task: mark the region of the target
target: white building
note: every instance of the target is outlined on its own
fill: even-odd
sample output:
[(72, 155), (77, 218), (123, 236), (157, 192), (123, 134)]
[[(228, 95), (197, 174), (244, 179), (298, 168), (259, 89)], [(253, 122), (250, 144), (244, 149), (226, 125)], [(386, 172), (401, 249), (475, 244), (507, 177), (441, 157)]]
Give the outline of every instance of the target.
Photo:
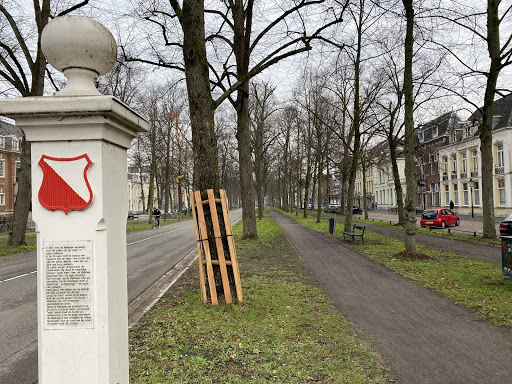
[[(372, 167), (373, 171), (373, 180), (372, 184), (378, 209), (385, 209), (395, 207), (397, 207), (397, 197), (389, 149), (387, 142), (383, 141), (372, 149), (374, 166)], [(405, 196), (406, 190), (405, 167), (405, 160), (402, 154), (402, 149), (400, 148), (396, 150), (399, 154), (397, 161), (398, 170), (403, 197)]]
[[(143, 170), (142, 175), (142, 184), (141, 181), (141, 174), (136, 167), (129, 167), (128, 172), (128, 183), (127, 187), (128, 191), (128, 211), (140, 211), (142, 212), (144, 208), (148, 209), (149, 183), (149, 170)], [(156, 196), (156, 190), (153, 204), (149, 204), (149, 209), (157, 205), (158, 200)], [(143, 204), (143, 196), (144, 198), (145, 204)]]
[[(448, 206), (452, 200), (458, 213), (471, 214), (471, 208), (478, 214), (482, 214), (481, 167), (480, 139), (478, 133), (478, 125), (469, 122), (451, 133), (448, 145), (439, 148), (440, 169), (441, 179), (440, 184), (441, 206)], [(493, 133), (493, 183), (495, 214), (500, 216), (511, 213), (512, 203), (512, 94), (494, 102)], [(468, 121), (477, 121), (481, 115), (476, 112)]]

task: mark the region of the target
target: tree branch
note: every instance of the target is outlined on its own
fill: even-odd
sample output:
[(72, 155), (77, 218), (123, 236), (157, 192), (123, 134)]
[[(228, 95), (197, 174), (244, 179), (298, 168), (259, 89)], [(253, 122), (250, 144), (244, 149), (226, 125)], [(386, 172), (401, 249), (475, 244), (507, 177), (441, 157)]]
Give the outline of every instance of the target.
[(0, 2), (0, 12), (4, 14), (10, 25), (13, 32), (24, 54), (26, 60), (31, 69), (34, 65), (34, 63), (31, 56), (27, 46), (18, 28), (16, 23), (13, 18), (10, 14)]
[(85, 0), (69, 8), (64, 11), (60, 12), (57, 16), (62, 16), (67, 14), (88, 4), (89, 2), (89, 0)]

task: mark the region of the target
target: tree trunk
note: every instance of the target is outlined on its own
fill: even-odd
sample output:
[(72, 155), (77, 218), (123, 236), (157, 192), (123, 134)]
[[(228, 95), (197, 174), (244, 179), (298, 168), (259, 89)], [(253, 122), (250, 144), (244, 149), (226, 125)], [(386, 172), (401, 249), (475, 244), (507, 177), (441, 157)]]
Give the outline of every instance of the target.
[(184, 34), (183, 45), (184, 62), (189, 105), (190, 121), (192, 132), (192, 141), (194, 160), (194, 176), (195, 189), (201, 191), (205, 198), (207, 189), (219, 190), (220, 186), (218, 167), (217, 140), (214, 129), (214, 103), (211, 96), (208, 64), (205, 43), (204, 14), (204, 0), (183, 1), (183, 7), (180, 19)]
[(416, 188), (417, 184), (416, 177), (416, 164), (414, 142), (414, 128), (413, 111), (414, 109), (412, 67), (413, 51), (413, 35), (414, 17), (413, 0), (402, 0), (405, 8), (406, 16), (406, 34), (404, 47), (405, 51), (404, 83), (405, 117), (405, 137), (404, 142), (405, 164), (406, 188), (407, 186), (405, 208), (405, 247), (408, 252), (416, 252), (416, 227), (415, 204)]
[(347, 203), (345, 211), (345, 220), (344, 231), (349, 232), (351, 231), (353, 210), (353, 201), (357, 168), (360, 155), (360, 142), (361, 138), (360, 127), (360, 121), (361, 117), (360, 108), (360, 60), (362, 45), (362, 33), (363, 11), (361, 8), (359, 11), (359, 22), (357, 26), (357, 42), (356, 55), (354, 63), (354, 92), (353, 115), (353, 134), (354, 142), (352, 154), (352, 162), (350, 168), (347, 198)]
[(491, 62), (486, 85), (483, 110), (483, 119), (480, 129), (481, 155), (482, 157), (482, 196), (483, 218), (483, 236), (486, 238), (493, 238), (496, 234), (495, 227), (494, 204), (494, 186), (493, 188), (494, 177), (492, 147), (492, 121), (494, 113), (494, 99), (496, 91), (496, 85), (501, 66), (501, 60), (499, 27), (500, 23), (498, 9), (500, 1), (496, 0), (488, 0), (487, 17), (487, 37), (488, 49)]
[[(250, 131), (249, 92), (249, 82), (245, 81), (237, 91), (237, 97), (235, 103), (235, 109), (237, 113), (237, 136), (239, 156), (240, 176), (240, 182), (243, 212), (243, 238), (257, 238), (257, 233), (254, 190), (252, 156)], [(249, 58), (250, 54), (249, 50), (251, 34), (252, 12), (252, 0), (247, 1), (247, 9), (244, 10), (244, 2), (241, 0), (236, 0), (232, 2), (232, 11), (234, 27), (234, 34), (233, 38), (234, 46), (234, 54), (236, 59), (237, 71), (237, 78), (240, 79), (248, 74), (249, 70)]]
[(363, 190), (362, 188), (363, 200), (363, 210), (365, 219), (368, 219), (368, 208), (367, 199), (366, 178), (366, 156), (362, 156), (362, 163), (361, 161), (362, 169), (362, 177), (363, 175), (362, 181), (363, 179), (362, 184)]

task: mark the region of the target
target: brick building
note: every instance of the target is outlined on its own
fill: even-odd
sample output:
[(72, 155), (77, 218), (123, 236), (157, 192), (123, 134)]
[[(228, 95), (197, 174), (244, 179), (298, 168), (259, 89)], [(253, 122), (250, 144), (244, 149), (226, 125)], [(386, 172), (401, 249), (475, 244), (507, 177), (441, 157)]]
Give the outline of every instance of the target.
[[(441, 198), (440, 183), (441, 179), (440, 170), (439, 148), (445, 145), (449, 142), (449, 135), (461, 128), (463, 123), (455, 112), (449, 112), (427, 123), (416, 128), (416, 149), (415, 147), (416, 156), (418, 187), (416, 205), (425, 208), (441, 206)], [(443, 173), (443, 179), (447, 179), (448, 175)]]
[(17, 175), (20, 165), (22, 134), (21, 130), (15, 126), (0, 119), (0, 214), (12, 214), (14, 207), (14, 203), (17, 192)]

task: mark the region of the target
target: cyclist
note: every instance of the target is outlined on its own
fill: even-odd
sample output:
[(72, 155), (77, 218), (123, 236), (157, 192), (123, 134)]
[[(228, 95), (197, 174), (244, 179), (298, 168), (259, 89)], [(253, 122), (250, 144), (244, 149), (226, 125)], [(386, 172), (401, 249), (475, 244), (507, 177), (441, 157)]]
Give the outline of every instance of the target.
[(154, 207), (152, 214), (154, 218), (155, 223), (154, 227), (159, 228), (160, 226), (160, 218), (161, 212), (158, 208)]

